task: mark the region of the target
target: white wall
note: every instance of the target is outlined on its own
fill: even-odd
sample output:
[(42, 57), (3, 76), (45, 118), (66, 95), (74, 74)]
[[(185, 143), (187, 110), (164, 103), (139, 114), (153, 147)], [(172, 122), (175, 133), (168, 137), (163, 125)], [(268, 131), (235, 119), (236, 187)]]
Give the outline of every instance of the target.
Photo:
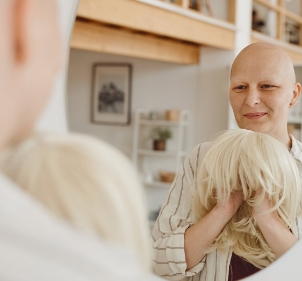
[(233, 51), (226, 51), (203, 46), (199, 65), (187, 66), (127, 57), (72, 49), (70, 55), (68, 82), (68, 114), (71, 131), (90, 134), (100, 138), (112, 144), (130, 157), (132, 151), (133, 129), (133, 119), (129, 126), (111, 126), (90, 123), (90, 108), (92, 65), (98, 62), (114, 62), (131, 63), (133, 67), (132, 90), (132, 112), (138, 107), (163, 111), (169, 108), (188, 109), (192, 114), (192, 122), (189, 145), (189, 149), (200, 142), (208, 141), (216, 132), (227, 129), (228, 123), (228, 78), (229, 68), (234, 55)]
[[(228, 121), (228, 76), (229, 68), (234, 52), (205, 47), (201, 51), (200, 65), (187, 66), (100, 53), (72, 49), (70, 53), (68, 84), (68, 118), (71, 131), (89, 134), (109, 142), (120, 150), (130, 158), (132, 151), (133, 132), (134, 128), (132, 119), (130, 126), (112, 126), (90, 123), (90, 107), (92, 72), (93, 64), (99, 62), (131, 63), (133, 67), (132, 90), (132, 112), (137, 108), (141, 107), (158, 111), (163, 111), (169, 108), (187, 109), (192, 112), (190, 134), (186, 136), (189, 151), (198, 143), (211, 140), (216, 133), (227, 129)], [(167, 189), (151, 187), (146, 189), (149, 209), (154, 210), (159, 208), (167, 193)], [(175, 160), (171, 159), (161, 159), (159, 165), (153, 162), (159, 159), (148, 159), (148, 163), (152, 174), (156, 176), (159, 168), (174, 170)], [(145, 172), (142, 165), (142, 172)]]
[[(70, 56), (68, 83), (68, 107), (70, 127), (71, 131), (87, 133), (103, 139), (115, 146), (130, 157), (132, 152), (133, 128), (133, 117), (129, 126), (113, 126), (90, 123), (90, 102), (91, 92), (92, 64), (99, 62), (114, 62), (131, 63), (133, 67), (132, 88), (132, 112), (137, 108), (156, 109), (154, 110), (163, 111), (169, 108), (187, 109), (191, 111), (193, 116), (195, 116), (197, 93), (197, 70), (198, 66), (184, 66), (173, 64), (146, 60), (121, 56), (98, 53), (72, 49)], [(189, 138), (193, 139), (195, 130), (192, 128)], [(192, 124), (194, 124), (193, 117)]]
[(288, 1), (285, 1), (286, 6), (286, 10), (287, 9), (292, 12), (297, 14), (300, 15), (301, 9), (301, 0), (292, 0)]
[[(237, 29), (235, 35), (235, 47), (233, 59), (229, 58), (231, 62), (232, 62), (242, 49), (246, 47), (246, 46), (250, 44), (251, 32), (251, 23), (252, 19), (251, 15), (252, 7), (252, 0), (246, 0), (244, 1), (236, 1), (236, 11), (240, 11), (240, 13), (236, 13), (236, 21), (235, 19)], [(234, 117), (232, 109), (230, 105), (229, 104), (228, 117), (228, 129), (231, 129), (238, 128), (236, 121)]]
[(198, 77), (199, 81), (198, 88), (198, 101), (196, 105), (196, 110), (197, 114), (196, 119), (198, 123), (196, 127), (197, 133), (197, 139), (201, 142), (212, 140), (216, 133), (228, 129), (228, 96), (229, 74), (230, 67), (234, 56), (234, 51), (228, 51), (207, 47), (203, 47), (200, 65), (198, 72)]
[[(229, 1), (227, 0), (211, 0), (209, 2), (211, 6), (213, 14), (214, 17), (221, 20), (228, 21), (228, 9)], [(204, 2), (206, 1), (201, 1)]]

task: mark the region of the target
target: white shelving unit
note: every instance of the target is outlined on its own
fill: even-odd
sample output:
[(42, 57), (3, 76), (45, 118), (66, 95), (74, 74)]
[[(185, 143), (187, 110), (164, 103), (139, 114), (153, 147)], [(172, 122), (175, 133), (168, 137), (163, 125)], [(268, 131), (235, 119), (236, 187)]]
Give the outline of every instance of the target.
[[(168, 170), (176, 173), (187, 154), (185, 137), (187, 134), (189, 127), (189, 112), (186, 110), (181, 110), (178, 122), (159, 119), (160, 120), (150, 120), (149, 117), (151, 110), (143, 109), (139, 109), (135, 111), (134, 126), (134, 134), (132, 160), (136, 168), (141, 175), (145, 187), (147, 191), (147, 196), (153, 194), (150, 196), (157, 199), (155, 200), (150, 199), (151, 203), (149, 201), (149, 210), (155, 209), (159, 208), (160, 197), (159, 192), (162, 195), (167, 192), (171, 185), (172, 184), (159, 181), (156, 177), (156, 173), (160, 170)], [(153, 150), (152, 145), (151, 130), (156, 127), (169, 128), (172, 132), (172, 140), (170, 141), (173, 145), (167, 147), (165, 151), (157, 151)], [(146, 174), (153, 177), (146, 180)], [(166, 168), (168, 163), (169, 168)], [(149, 162), (151, 165), (147, 166)], [(166, 167), (163, 167), (165, 163)], [(154, 201), (158, 201), (155, 204)]]

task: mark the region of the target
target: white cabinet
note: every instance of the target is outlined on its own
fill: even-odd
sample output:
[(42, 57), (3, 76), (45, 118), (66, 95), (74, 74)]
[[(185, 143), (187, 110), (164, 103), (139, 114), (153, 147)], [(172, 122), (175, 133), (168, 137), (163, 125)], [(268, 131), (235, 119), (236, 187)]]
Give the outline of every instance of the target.
[[(186, 110), (180, 110), (179, 121), (168, 121), (163, 119), (163, 115), (161, 116), (156, 120), (150, 120), (149, 117), (151, 112), (155, 112), (145, 109), (139, 109), (135, 111), (134, 126), (134, 134), (132, 159), (135, 166), (140, 175), (147, 192), (148, 207), (150, 211), (155, 211), (160, 207), (172, 183), (166, 183), (159, 180), (158, 171), (164, 170), (176, 173), (180, 167), (187, 153), (187, 141), (189, 125), (189, 112)], [(172, 138), (167, 143), (166, 151), (155, 151), (152, 146), (153, 142), (151, 135), (152, 130), (157, 127), (168, 128), (172, 133)]]

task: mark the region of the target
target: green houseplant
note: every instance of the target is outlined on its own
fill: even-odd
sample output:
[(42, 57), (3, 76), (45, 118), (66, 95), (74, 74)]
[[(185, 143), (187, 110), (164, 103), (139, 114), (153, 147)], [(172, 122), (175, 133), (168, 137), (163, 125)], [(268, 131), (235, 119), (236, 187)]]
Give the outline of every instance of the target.
[(166, 140), (172, 138), (172, 133), (170, 129), (159, 127), (157, 127), (152, 130), (153, 144), (153, 149), (155, 150), (164, 151), (166, 148)]

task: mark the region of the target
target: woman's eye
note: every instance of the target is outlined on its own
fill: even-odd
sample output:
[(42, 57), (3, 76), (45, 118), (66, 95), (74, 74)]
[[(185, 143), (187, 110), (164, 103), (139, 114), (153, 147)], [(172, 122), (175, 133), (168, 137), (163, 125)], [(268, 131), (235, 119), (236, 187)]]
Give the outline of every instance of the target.
[(261, 88), (269, 89), (275, 87), (274, 85), (268, 84), (263, 84), (262, 86), (261, 84)]
[(246, 89), (246, 86), (242, 85), (239, 85), (233, 88), (236, 90), (241, 90)]

